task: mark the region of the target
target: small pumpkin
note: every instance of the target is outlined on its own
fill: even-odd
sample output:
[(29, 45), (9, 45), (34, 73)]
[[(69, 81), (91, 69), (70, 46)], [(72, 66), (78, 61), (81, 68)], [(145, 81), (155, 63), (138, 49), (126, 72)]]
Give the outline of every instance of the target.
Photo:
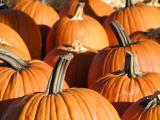
[(90, 17), (85, 15), (83, 16), (82, 14), (85, 3), (80, 3), (75, 14), (72, 18), (68, 17), (64, 17), (57, 21), (57, 22), (51, 29), (47, 38), (46, 49), (47, 54), (51, 49), (52, 49), (58, 46), (65, 45), (72, 45), (73, 41), (75, 40), (79, 40), (84, 46), (89, 47), (92, 49), (97, 50), (101, 49), (109, 45), (108, 44), (107, 36), (103, 27), (94, 19)]
[(93, 59), (97, 52), (84, 47), (83, 46), (78, 40), (75, 40), (72, 45), (68, 46), (61, 46), (54, 49), (50, 51), (44, 59), (45, 62), (52, 66), (54, 66), (59, 57), (60, 56), (70, 52), (71, 53), (75, 56), (74, 57), (71, 62), (67, 70), (67, 72), (65, 78), (66, 81), (70, 87), (81, 87), (86, 88), (88, 86), (87, 83), (88, 74), (90, 66), (91, 63)]
[[(117, 11), (116, 11), (109, 16), (105, 21), (104, 24), (104, 28), (107, 30), (105, 31), (110, 31), (107, 29), (111, 29), (109, 27), (110, 23), (114, 21), (115, 20), (117, 20), (122, 26), (129, 35), (135, 32), (140, 31), (146, 31), (152, 28), (155, 28), (160, 27), (160, 12), (157, 8), (145, 5), (146, 4), (141, 3), (133, 5), (132, 6), (131, 0), (126, 0), (126, 7)], [(108, 38), (112, 38), (112, 36), (110, 36), (109, 32), (106, 34), (110, 37)]]
[(26, 60), (31, 60), (31, 57), (28, 49), (23, 40), (16, 31), (4, 24), (0, 23), (0, 48), (2, 48), (14, 53), (20, 57)]
[(132, 42), (129, 37), (126, 33), (124, 29), (121, 27), (117, 21), (113, 21), (111, 27), (112, 25), (113, 31), (115, 34), (118, 41), (119, 45), (115, 46), (112, 46), (105, 48), (98, 53), (93, 60), (89, 71), (88, 84), (89, 86), (97, 79), (101, 76), (108, 73), (114, 72), (118, 70), (122, 70), (124, 69), (125, 57), (126, 51), (129, 51), (138, 55), (138, 58), (140, 66), (140, 70), (143, 72), (160, 72), (160, 60), (159, 62), (160, 56), (160, 45), (157, 43), (153, 41), (148, 40), (146, 41), (143, 40), (143, 41)]
[(40, 59), (41, 57), (41, 47), (42, 47), (40, 31), (38, 27), (32, 18), (31, 18), (26, 14), (18, 10), (14, 10), (10, 8), (11, 9), (6, 9), (0, 10), (0, 23), (6, 24), (7, 25), (15, 30), (22, 38), (26, 44), (28, 48), (32, 58), (35, 59)]
[(122, 120), (159, 120), (160, 118), (160, 91), (158, 91), (153, 94), (149, 96), (143, 98), (138, 101), (130, 107), (129, 108), (124, 114), (122, 117)]
[[(60, 76), (64, 76), (68, 65), (73, 56), (72, 54), (67, 54), (59, 59), (56, 65), (58, 71), (53, 72), (53, 76), (50, 80), (47, 90), (44, 92), (37, 93), (22, 97), (22, 98), (11, 100), (7, 105), (4, 101), (5, 106), (3, 105), (4, 107), (0, 117), (1, 120), (11, 120), (9, 119), (15, 120), (19, 119), (20, 120), (24, 119), (37, 120), (55, 120), (53, 119), (61, 120), (65, 120), (69, 119), (74, 120), (91, 120), (95, 119), (100, 120), (120, 120), (120, 119), (116, 111), (113, 107), (107, 100), (97, 93), (89, 89), (83, 88), (71, 88), (62, 90), (63, 81), (64, 79)], [(59, 72), (58, 76), (55, 74)]]
[(35, 60), (25, 61), (20, 58), (14, 54), (4, 49), (1, 49), (0, 47), (0, 59), (5, 63), (1, 63), (0, 66), (0, 100), (4, 100), (14, 98), (20, 97), (22, 96), (36, 92), (44, 92), (48, 83), (48, 80), (50, 76), (52, 69), (52, 67), (41, 61), (37, 60)]
[(80, 1), (81, 3), (82, 1), (85, 2), (86, 5), (84, 9), (84, 13), (87, 15), (91, 16), (97, 20), (101, 22), (103, 22), (107, 16), (108, 16), (115, 11), (109, 4), (107, 4), (102, 0), (68, 0), (62, 9), (61, 8), (60, 15), (62, 17), (66, 16), (70, 15), (68, 16), (73, 16)]
[[(160, 73), (156, 73), (148, 72), (143, 73), (139, 71), (139, 66), (137, 56), (136, 54), (133, 54), (129, 52), (126, 53), (125, 66), (124, 70), (119, 71), (115, 71), (114, 73), (105, 74), (103, 75), (94, 82), (90, 88), (100, 93), (101, 94), (113, 104), (115, 108), (118, 112), (121, 117), (125, 111), (126, 111), (128, 107), (138, 100), (144, 97), (152, 94), (156, 91), (160, 89), (160, 82), (159, 77), (160, 79)], [(138, 120), (140, 119), (136, 119), (134, 120)], [(128, 120), (130, 119), (125, 119)]]

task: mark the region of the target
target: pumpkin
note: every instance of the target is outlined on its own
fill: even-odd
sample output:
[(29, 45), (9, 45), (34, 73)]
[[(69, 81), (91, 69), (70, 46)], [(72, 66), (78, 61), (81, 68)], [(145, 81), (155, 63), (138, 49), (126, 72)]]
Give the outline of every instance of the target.
[(47, 54), (52, 48), (63, 45), (70, 45), (72, 44), (74, 40), (79, 40), (84, 46), (89, 47), (92, 49), (97, 50), (101, 49), (107, 46), (108, 44), (107, 36), (103, 27), (94, 19), (90, 17), (85, 15), (83, 16), (82, 14), (85, 3), (80, 3), (74, 16), (75, 17), (70, 18), (68, 17), (64, 17), (57, 21), (57, 22), (51, 29), (47, 38), (46, 49)]
[(137, 56), (138, 55), (127, 52), (126, 55), (125, 63), (125, 67), (124, 70), (119, 71), (115, 71), (114, 73), (105, 74), (98, 78), (90, 88), (100, 93), (101, 94), (112, 103), (118, 112), (120, 116), (126, 111), (128, 107), (141, 98), (153, 94), (155, 91), (160, 89), (160, 82), (159, 77), (160, 79), (160, 73), (150, 73), (152, 72), (141, 73), (139, 70), (139, 68)]
[(74, 57), (71, 62), (67, 70), (66, 76), (65, 79), (69, 86), (72, 87), (81, 87), (86, 88), (87, 86), (87, 81), (89, 68), (92, 61), (97, 52), (83, 47), (79, 41), (75, 41), (71, 46), (61, 46), (54, 49), (50, 51), (44, 59), (45, 62), (52, 66), (54, 66), (60, 55), (63, 55), (70, 52), (71, 53), (75, 56)]
[(11, 28), (4, 24), (0, 23), (0, 48), (2, 48), (14, 53), (22, 58), (26, 60), (30, 60), (31, 59), (30, 54), (27, 47), (26, 46), (23, 40), (16, 31), (15, 31)]
[(147, 40), (148, 41), (142, 41), (132, 42), (126, 33), (116, 20), (111, 25), (115, 34), (119, 44), (118, 46), (112, 46), (105, 48), (98, 53), (93, 60), (89, 70), (88, 83), (89, 86), (97, 79), (101, 76), (108, 73), (114, 72), (118, 70), (122, 70), (124, 69), (125, 57), (126, 51), (130, 51), (137, 54), (140, 66), (140, 70), (143, 72), (160, 72), (160, 60), (159, 62), (160, 56), (160, 45), (157, 43), (156, 42)]
[(68, 0), (62, 9), (61, 8), (60, 15), (62, 17), (66, 16), (70, 15), (68, 16), (73, 16), (80, 1), (81, 3), (82, 1), (86, 3), (86, 5), (84, 9), (84, 13), (87, 15), (91, 16), (97, 20), (101, 22), (103, 22), (107, 16), (108, 16), (115, 11), (112, 7), (113, 6), (111, 6), (107, 4), (102, 0)]
[(145, 97), (141, 99), (134, 104), (130, 107), (129, 108), (124, 114), (122, 117), (122, 120), (159, 120), (160, 118), (160, 111), (159, 113), (160, 109), (160, 91), (156, 91), (158, 92), (155, 92), (155, 94)]
[(158, 42), (156, 43), (160, 43), (160, 28), (155, 28), (157, 29), (151, 29), (145, 32), (139, 31), (134, 33), (130, 35), (130, 37), (132, 40), (132, 41), (147, 40), (152, 40)]
[[(117, 11), (112, 14), (106, 19), (104, 23), (104, 28), (107, 30), (105, 31), (110, 31), (107, 29), (111, 29), (109, 28), (109, 24), (115, 20), (117, 20), (122, 26), (129, 35), (135, 32), (140, 31), (144, 31), (148, 30), (152, 28), (156, 28), (160, 26), (160, 11), (157, 9), (153, 7), (149, 6), (146, 5), (141, 3), (134, 5), (131, 4), (131, 0), (127, 0), (126, 7)], [(111, 36), (110, 36), (109, 32), (107, 32), (108, 37), (111, 38), (113, 37)]]
[(41, 40), (40, 31), (38, 27), (34, 21), (34, 20), (24, 13), (18, 10), (8, 9), (3, 9), (5, 10), (0, 10), (0, 23), (3, 23), (9, 26), (15, 30), (15, 31), (19, 33), (19, 34), (22, 38), (26, 44), (28, 48), (32, 58), (40, 59), (41, 57), (41, 49), (42, 45), (41, 44)]
[(14, 98), (20, 97), (22, 96), (36, 92), (44, 92), (48, 83), (48, 79), (49, 79), (51, 73), (52, 67), (41, 61), (37, 60), (35, 60), (25, 61), (20, 58), (14, 54), (4, 49), (1, 49), (0, 47), (0, 59), (5, 62), (2, 64), (0, 64), (0, 100), (4, 100)]
[(47, 90), (44, 92), (37, 93), (22, 97), (22, 98), (12, 100), (6, 104), (4, 103), (5, 105), (3, 109), (3, 113), (1, 113), (0, 119), (3, 120), (11, 120), (9, 119), (16, 120), (18, 119), (21, 120), (27, 119), (32, 120), (69, 120), (67, 119), (74, 120), (120, 120), (120, 119), (117, 113), (113, 107), (107, 100), (97, 93), (89, 89), (83, 88), (71, 88), (62, 90), (63, 80), (64, 80), (61, 76), (65, 77), (64, 76), (68, 65), (73, 56), (71, 55), (73, 54), (68, 54), (60, 58), (56, 64), (57, 68), (57, 71), (53, 72), (53, 76), (49, 83)]

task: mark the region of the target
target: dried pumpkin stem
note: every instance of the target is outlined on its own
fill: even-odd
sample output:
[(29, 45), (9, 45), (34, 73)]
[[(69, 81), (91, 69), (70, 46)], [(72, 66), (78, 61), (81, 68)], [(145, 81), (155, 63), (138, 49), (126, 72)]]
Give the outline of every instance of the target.
[(126, 55), (125, 62), (125, 66), (124, 70), (126, 74), (128, 74), (129, 77), (134, 78), (138, 76), (141, 76), (142, 75), (140, 71), (138, 60), (138, 59), (137, 55), (130, 52), (127, 52)]
[(83, 20), (83, 16), (82, 18), (83, 15), (83, 12), (85, 4), (84, 2), (80, 2), (78, 6), (74, 16), (73, 16), (72, 20)]
[(13, 66), (11, 67), (17, 71), (20, 71), (24, 69), (25, 69), (31, 65), (27, 62), (26, 62), (14, 54), (10, 52), (7, 51), (7, 50), (0, 48), (0, 59), (4, 61), (10, 65)]
[(62, 88), (65, 76), (67, 69), (68, 66), (70, 62), (73, 57), (73, 54), (69, 53), (67, 54), (66, 54), (60, 57), (57, 62), (52, 72), (49, 82), (47, 89), (47, 94), (54, 94), (58, 93), (62, 91)]
[(155, 92), (155, 94), (151, 96), (147, 97), (146, 97), (140, 101), (140, 105), (144, 108), (143, 112), (145, 112), (152, 108), (157, 107), (155, 106), (160, 105), (160, 91), (156, 91), (158, 92)]
[(125, 8), (130, 7), (133, 5), (131, 0), (126, 0)]
[(131, 43), (130, 39), (126, 32), (125, 31), (116, 19), (115, 21), (113, 21), (110, 25), (114, 33), (115, 34), (118, 41), (120, 47), (125, 47), (130, 45)]

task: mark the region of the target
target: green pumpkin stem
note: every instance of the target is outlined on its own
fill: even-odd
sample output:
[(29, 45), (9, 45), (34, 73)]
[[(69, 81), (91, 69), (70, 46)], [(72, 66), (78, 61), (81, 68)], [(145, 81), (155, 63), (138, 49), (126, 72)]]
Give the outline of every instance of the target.
[(4, 61), (10, 65), (11, 65), (11, 66), (14, 70), (19, 71), (23, 70), (31, 66), (30, 65), (28, 62), (27, 62), (23, 60), (19, 57), (13, 53), (10, 52), (4, 49), (0, 48), (0, 59)]
[(129, 37), (125, 31), (116, 19), (115, 21), (113, 21), (110, 25), (111, 28), (116, 36), (117, 39), (120, 47), (125, 47), (130, 45), (131, 43), (131, 41)]
[(72, 18), (72, 20), (83, 20), (83, 12), (85, 4), (85, 2), (80, 2), (74, 15)]
[(155, 92), (155, 94), (151, 96), (147, 97), (146, 97), (140, 101), (140, 104), (143, 108), (143, 112), (145, 112), (157, 106), (158, 105), (160, 105), (160, 91), (156, 91), (158, 92)]
[(131, 0), (126, 0), (125, 8), (131, 7), (133, 5)]
[(128, 52), (126, 53), (125, 62), (125, 66), (124, 70), (126, 74), (129, 74), (127, 75), (131, 78), (134, 78), (138, 76), (141, 76), (142, 75), (140, 71), (138, 60), (138, 59), (137, 55), (130, 52)]
[(48, 85), (47, 90), (47, 94), (55, 94), (61, 92), (62, 90), (64, 80), (67, 69), (68, 66), (73, 57), (73, 54), (69, 53), (68, 54), (64, 54), (66, 55), (60, 57), (57, 62), (52, 72)]

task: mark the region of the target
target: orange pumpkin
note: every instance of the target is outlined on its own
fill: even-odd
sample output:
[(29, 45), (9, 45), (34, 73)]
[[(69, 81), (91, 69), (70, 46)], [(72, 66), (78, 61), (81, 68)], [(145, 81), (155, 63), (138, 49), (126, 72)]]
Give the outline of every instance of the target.
[[(113, 28), (114, 26), (114, 31), (119, 44), (119, 46), (112, 46), (104, 49), (99, 52), (95, 57), (92, 62), (89, 72), (88, 84), (89, 86), (102, 75), (124, 69), (125, 57), (126, 51), (130, 51), (137, 54), (140, 66), (140, 70), (143, 72), (160, 72), (160, 60), (159, 62), (160, 56), (160, 45), (157, 43), (153, 41), (144, 41), (132, 42), (121, 26), (116, 21), (112, 23)], [(151, 57), (151, 55), (153, 56), (155, 57)]]
[(26, 46), (22, 38), (20, 37), (18, 33), (11, 28), (4, 24), (2, 24), (0, 23), (0, 48), (2, 48), (14, 53), (22, 58), (26, 60), (30, 60), (31, 59), (30, 54), (27, 47)]
[[(146, 4), (139, 4), (133, 5), (130, 3), (129, 5), (127, 2), (126, 6), (127, 5), (126, 7), (115, 12), (110, 16), (108, 17), (104, 23), (104, 28), (106, 29), (108, 37), (111, 38), (113, 37), (111, 36), (110, 36), (109, 32), (108, 32), (110, 28), (109, 29), (109, 24), (115, 20), (119, 20), (117, 21), (122, 25), (125, 30), (129, 35), (135, 32), (140, 31), (145, 31), (149, 29), (159, 27), (160, 25), (160, 11), (157, 9), (153, 7), (145, 5)], [(128, 2), (132, 0), (127, 0)]]
[(69, 18), (71, 17), (64, 17), (59, 20), (52, 28), (49, 33), (48, 38), (47, 36), (46, 50), (47, 54), (52, 48), (63, 45), (70, 45), (72, 44), (74, 40), (79, 40), (84, 46), (89, 47), (92, 49), (97, 50), (101, 49), (107, 46), (108, 46), (108, 42), (106, 34), (104, 28), (94, 19), (88, 16), (84, 15), (84, 16), (82, 15), (83, 11), (84, 3), (80, 3), (80, 4), (74, 16), (75, 17)]
[(14, 54), (3, 49), (0, 49), (0, 59), (4, 61), (4, 63), (0, 64), (0, 100), (4, 100), (14, 98), (20, 97), (22, 96), (36, 92), (44, 92), (48, 83), (49, 78), (51, 73), (52, 68), (50, 66), (43, 62), (38, 60), (35, 60), (25, 61), (20, 58)]
[(3, 112), (1, 107), (0, 108), (2, 112), (0, 118), (2, 120), (10, 119), (15, 120), (22, 120), (26, 119), (35, 120), (69, 120), (67, 119), (74, 120), (120, 120), (120, 119), (117, 113), (113, 107), (107, 100), (97, 93), (89, 89), (81, 88), (71, 88), (63, 90), (62, 91), (63, 80), (67, 67), (69, 63), (72, 58), (72, 54), (67, 54), (59, 59), (57, 65), (56, 63), (57, 69), (59, 71), (53, 72), (53, 76), (49, 83), (48, 87), (46, 92), (37, 93), (17, 99), (11, 100), (10, 99), (10, 102), (5, 101), (9, 104), (6, 104), (4, 101), (5, 106), (3, 108)]
[(32, 58), (40, 59), (41, 57), (41, 49), (42, 45), (41, 40), (40, 31), (38, 27), (34, 21), (34, 20), (29, 17), (29, 16), (22, 12), (18, 10), (8, 9), (3, 9), (5, 10), (0, 10), (0, 23), (3, 23), (9, 26), (15, 30), (15, 31), (19, 33), (19, 34), (22, 38), (26, 44), (30, 52)]
[(74, 57), (71, 62), (67, 70), (67, 72), (65, 78), (66, 81), (70, 87), (87, 87), (87, 81), (89, 69), (91, 63), (93, 59), (96, 54), (96, 51), (91, 50), (84, 47), (78, 42), (80, 41), (76, 41), (73, 45), (69, 46), (64, 46), (58, 47), (50, 51), (44, 59), (45, 62), (52, 66), (54, 66), (60, 55), (63, 55), (70, 52), (70, 53), (74, 54)]
[(156, 91), (158, 92), (155, 92), (155, 94), (145, 97), (141, 99), (134, 104), (130, 107), (129, 108), (124, 114), (122, 117), (122, 120), (159, 120), (160, 118), (160, 91)]
[[(150, 73), (152, 72), (141, 73), (139, 70), (139, 68), (137, 56), (136, 54), (128, 53), (126, 55), (125, 67), (124, 70), (118, 71), (113, 72), (115, 73), (105, 74), (95, 81), (93, 85), (90, 88), (97, 91), (110, 101), (114, 106), (118, 112), (121, 117), (125, 111), (126, 111), (128, 107), (141, 98), (152, 94), (156, 91), (160, 89), (160, 82), (159, 77), (160, 79), (160, 73)], [(136, 119), (134, 120), (138, 120), (140, 119)], [(130, 119), (125, 119), (128, 120)]]
[(80, 1), (81, 3), (82, 1), (86, 3), (86, 5), (84, 9), (84, 13), (87, 15), (91, 16), (97, 20), (101, 22), (103, 22), (107, 16), (108, 16), (115, 11), (112, 7), (113, 6), (111, 6), (107, 4), (102, 0), (68, 0), (60, 12), (60, 16), (62, 17), (66, 16), (70, 15), (68, 16), (73, 16)]

